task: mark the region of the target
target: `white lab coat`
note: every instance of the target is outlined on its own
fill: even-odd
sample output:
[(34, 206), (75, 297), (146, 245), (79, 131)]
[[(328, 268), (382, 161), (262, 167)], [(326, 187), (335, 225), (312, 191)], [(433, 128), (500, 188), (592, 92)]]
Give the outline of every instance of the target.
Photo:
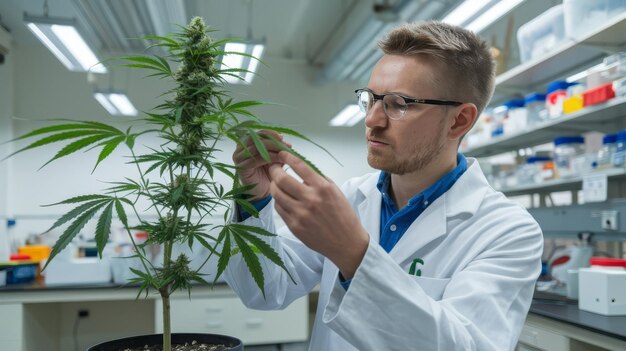
[[(540, 228), (527, 211), (490, 187), (475, 159), (468, 158), (468, 169), (447, 192), (430, 205), (409, 228), (389, 254), (379, 244), (381, 195), (376, 186), (379, 173), (373, 173), (348, 181), (342, 189), (370, 236), (370, 245), (347, 291), (338, 283), (338, 270), (332, 262), (305, 246), (286, 230), (268, 241), (278, 251), (297, 283), (293, 284), (285, 273), (268, 261), (264, 263), (266, 299), (261, 295), (239, 255), (233, 258), (225, 273), (226, 280), (248, 307), (259, 309), (282, 309), (320, 284), (320, 296), (310, 346), (311, 351), (390, 350), (494, 350), (501, 351), (514, 349), (531, 302), (535, 280), (539, 275), (543, 240)], [(261, 212), (259, 218), (249, 218), (244, 223), (274, 230), (272, 207), (268, 205)], [(414, 271), (420, 271), (420, 276), (408, 274), (415, 258), (420, 258), (425, 264), (416, 264)]]

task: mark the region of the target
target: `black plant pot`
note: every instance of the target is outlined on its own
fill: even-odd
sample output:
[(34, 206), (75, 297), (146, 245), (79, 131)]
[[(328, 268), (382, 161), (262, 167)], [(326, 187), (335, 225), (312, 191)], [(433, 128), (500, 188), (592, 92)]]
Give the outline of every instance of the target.
[[(181, 344), (190, 343), (195, 340), (199, 343), (216, 344), (222, 344), (226, 346), (228, 351), (243, 351), (243, 345), (241, 340), (233, 337), (215, 334), (185, 333), (172, 333), (172, 344)], [(95, 345), (87, 349), (87, 351), (117, 351), (129, 348), (143, 347), (145, 345), (162, 345), (162, 334), (152, 334), (150, 335), (143, 335), (131, 337), (109, 341)]]

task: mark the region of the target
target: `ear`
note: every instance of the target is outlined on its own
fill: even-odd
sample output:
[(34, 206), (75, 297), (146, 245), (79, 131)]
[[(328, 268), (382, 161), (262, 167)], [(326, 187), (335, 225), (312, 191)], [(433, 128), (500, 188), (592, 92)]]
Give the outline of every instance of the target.
[(458, 140), (467, 133), (471, 129), (475, 122), (478, 116), (477, 107), (472, 103), (465, 103), (458, 106), (453, 109), (454, 113), (455, 113), (453, 122), (449, 129), (448, 134), (448, 138), (452, 140)]

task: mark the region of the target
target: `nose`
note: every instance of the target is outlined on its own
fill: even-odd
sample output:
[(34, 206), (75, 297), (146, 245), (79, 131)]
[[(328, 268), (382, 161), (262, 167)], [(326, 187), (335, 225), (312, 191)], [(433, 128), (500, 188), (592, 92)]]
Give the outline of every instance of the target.
[(372, 107), (366, 116), (365, 123), (366, 127), (370, 128), (379, 127), (385, 127), (388, 122), (388, 119), (384, 110), (383, 101), (379, 100), (375, 101)]

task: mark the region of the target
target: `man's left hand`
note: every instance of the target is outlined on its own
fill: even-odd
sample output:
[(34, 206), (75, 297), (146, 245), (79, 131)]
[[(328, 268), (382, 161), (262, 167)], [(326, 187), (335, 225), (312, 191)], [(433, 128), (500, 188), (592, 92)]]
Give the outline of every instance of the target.
[(281, 151), (278, 156), (281, 162), (291, 167), (302, 178), (303, 184), (291, 176), (278, 164), (272, 164), (269, 172), (271, 179), (270, 191), (275, 201), (275, 209), (293, 233), (297, 237), (307, 246), (328, 258), (338, 267), (344, 278), (351, 279), (362, 260), (369, 242), (369, 236), (345, 197), (338, 187), (331, 181), (318, 174), (304, 162), (295, 156), (285, 151)]

